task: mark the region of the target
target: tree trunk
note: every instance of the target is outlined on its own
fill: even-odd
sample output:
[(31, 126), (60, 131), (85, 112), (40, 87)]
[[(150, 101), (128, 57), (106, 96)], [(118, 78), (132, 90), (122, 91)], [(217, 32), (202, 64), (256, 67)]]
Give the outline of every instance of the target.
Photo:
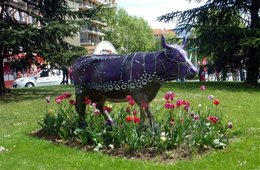
[(0, 97), (5, 91), (4, 77), (3, 70), (3, 58), (4, 57), (0, 56)]
[[(259, 69), (260, 65), (259, 52), (257, 48), (250, 47), (248, 54), (247, 69), (247, 74), (246, 83), (249, 84), (256, 84), (258, 83)], [(251, 17), (251, 21), (250, 28), (255, 28), (259, 29), (260, 27), (260, 20), (258, 12), (260, 8), (260, 1), (258, 0), (252, 0), (250, 11)]]
[(249, 60), (247, 62), (247, 74), (246, 81), (244, 81), (248, 84), (256, 84), (258, 83), (259, 67), (260, 66), (259, 63), (259, 59), (257, 55), (256, 56), (257, 52), (257, 49), (252, 48), (250, 49), (249, 50), (248, 56)]
[(251, 7), (250, 6), (250, 11), (251, 19), (250, 28), (258, 28), (259, 30), (260, 26), (260, 20), (258, 10), (259, 12), (260, 6), (260, 1), (258, 0), (252, 0)]

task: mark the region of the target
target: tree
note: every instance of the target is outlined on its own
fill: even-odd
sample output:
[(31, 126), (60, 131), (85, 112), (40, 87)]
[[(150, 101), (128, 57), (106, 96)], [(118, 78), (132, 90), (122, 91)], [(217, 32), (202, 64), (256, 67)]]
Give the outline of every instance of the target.
[(128, 53), (142, 51), (149, 51), (153, 47), (154, 41), (152, 31), (150, 27), (146, 21), (142, 18), (141, 18), (134, 16), (129, 15), (124, 9), (120, 9), (116, 10), (116, 8), (114, 11), (110, 11), (107, 15), (107, 21), (108, 27), (104, 30), (105, 34), (106, 34), (105, 39), (110, 41), (120, 53)]
[[(95, 17), (99, 10), (103, 11), (98, 8), (86, 11), (77, 11), (70, 9), (68, 3), (74, 1), (64, 0), (21, 0), (17, 1), (9, 0), (1, 0), (0, 5), (0, 82), (0, 95), (3, 94), (5, 88), (4, 84), (3, 69), (3, 59), (6, 57), (21, 53), (25, 53), (26, 55), (25, 59), (28, 59), (32, 53), (36, 53), (41, 56), (50, 61), (58, 61), (68, 62), (72, 56), (76, 56), (81, 54), (85, 51), (83, 48), (70, 45), (64, 39), (68, 37), (73, 37), (79, 30), (82, 23), (86, 22), (86, 18), (90, 19)], [(21, 17), (25, 17), (31, 18), (31, 23), (21, 22), (15, 17), (16, 13)], [(60, 58), (55, 60), (53, 56)]]
[[(190, 30), (191, 28), (195, 28), (197, 34), (196, 43), (201, 53), (213, 56), (214, 62), (222, 68), (226, 65), (241, 65), (241, 60), (245, 61), (247, 72), (247, 76), (246, 83), (251, 84), (257, 84), (258, 77), (259, 73), (260, 61), (260, 20), (258, 12), (260, 8), (260, 0), (208, 0), (205, 4), (200, 7), (184, 11), (180, 11), (169, 13), (160, 17), (159, 20), (167, 22), (174, 19), (178, 19), (178, 26), (184, 27), (182, 29)], [(202, 0), (195, 0), (196, 2), (200, 2)]]
[[(174, 33), (176, 32), (170, 31), (172, 32), (168, 31), (166, 31), (163, 33), (167, 42), (174, 43), (181, 43), (177, 40), (180, 40), (176, 37), (178, 36)], [(161, 34), (157, 35), (153, 38), (155, 38), (154, 40), (154, 44), (152, 50), (153, 51), (159, 51), (163, 49), (162, 45), (161, 44), (161, 35), (159, 35)]]

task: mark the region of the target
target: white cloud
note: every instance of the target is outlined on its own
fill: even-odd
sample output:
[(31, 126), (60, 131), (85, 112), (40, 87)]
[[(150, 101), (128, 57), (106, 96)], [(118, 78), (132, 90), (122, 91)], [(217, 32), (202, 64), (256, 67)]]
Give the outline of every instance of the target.
[[(177, 23), (173, 22), (165, 23), (156, 21), (157, 17), (173, 11), (181, 10), (185, 10), (190, 8), (194, 8), (200, 5), (196, 3), (189, 3), (188, 1), (184, 0), (132, 0), (131, 1), (127, 0), (118, 0), (117, 3), (118, 7), (124, 8), (130, 15), (134, 15), (139, 17), (143, 17), (149, 24), (152, 28), (156, 28), (165, 29), (163, 28), (169, 29), (173, 29)], [(203, 0), (204, 2), (201, 3), (205, 3), (205, 1), (206, 0)]]

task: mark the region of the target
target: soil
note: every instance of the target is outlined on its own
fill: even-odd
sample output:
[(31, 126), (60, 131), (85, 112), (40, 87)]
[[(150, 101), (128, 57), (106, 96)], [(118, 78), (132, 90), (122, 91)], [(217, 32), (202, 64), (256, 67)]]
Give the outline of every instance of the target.
[[(111, 156), (119, 157), (136, 160), (149, 161), (161, 163), (173, 163), (177, 161), (178, 160), (187, 160), (191, 159), (195, 152), (191, 152), (191, 150), (187, 148), (178, 148), (165, 151), (166, 150), (158, 150), (158, 149), (154, 147), (150, 147), (150, 148), (141, 149), (132, 151), (123, 148), (111, 149), (101, 149), (98, 151)], [(32, 136), (42, 139), (47, 140), (52, 143), (64, 145), (78, 149), (88, 152), (94, 152), (93, 149), (93, 145), (90, 144), (82, 145), (79, 141), (75, 140), (63, 140), (61, 139), (57, 136), (50, 135), (45, 133), (41, 130), (38, 131), (31, 134), (34, 135)], [(211, 150), (208, 148), (204, 148), (206, 149), (201, 150), (194, 154), (198, 154), (202, 155), (209, 152)]]

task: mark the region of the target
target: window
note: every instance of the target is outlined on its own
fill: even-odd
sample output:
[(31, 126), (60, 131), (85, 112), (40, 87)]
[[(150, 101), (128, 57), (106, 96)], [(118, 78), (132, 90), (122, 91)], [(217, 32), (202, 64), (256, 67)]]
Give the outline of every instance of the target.
[(48, 77), (49, 75), (49, 71), (47, 70), (43, 70), (40, 75), (40, 77)]

